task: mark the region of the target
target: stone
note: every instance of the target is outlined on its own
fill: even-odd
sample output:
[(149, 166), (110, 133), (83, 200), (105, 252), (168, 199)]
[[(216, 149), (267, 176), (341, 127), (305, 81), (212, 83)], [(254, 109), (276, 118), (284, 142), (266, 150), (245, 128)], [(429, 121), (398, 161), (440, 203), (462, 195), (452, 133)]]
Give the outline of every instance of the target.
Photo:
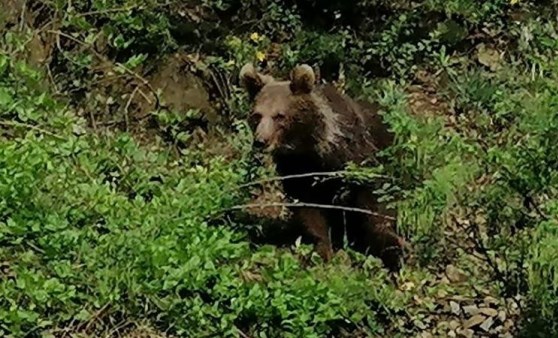
[(485, 316), (478, 314), (473, 316), (464, 322), (463, 327), (466, 329), (468, 329), (476, 326), (484, 322), (486, 318)]
[(479, 313), (479, 310), (477, 306), (475, 305), (466, 305), (468, 306), (463, 306), (463, 311), (468, 315), (473, 316)]
[(480, 308), (479, 311), (479, 313), (481, 313), (487, 316), (492, 317), (496, 317), (498, 315), (498, 311), (496, 309), (488, 308)]
[(489, 331), (492, 326), (494, 322), (493, 318), (492, 317), (488, 317), (480, 326), (480, 328), (487, 332)]
[(501, 333), (503, 330), (503, 326), (499, 325), (501, 326), (498, 326), (491, 330), (491, 332), (496, 333)]
[[(203, 79), (186, 69), (187, 61), (185, 61), (186, 56), (182, 52), (169, 56), (163, 61), (159, 65), (155, 72), (148, 80), (155, 91), (160, 90), (160, 100), (171, 109), (184, 114), (191, 110), (199, 110), (200, 114), (210, 123), (217, 121), (219, 119), (219, 115), (211, 103), (210, 95), (205, 86)], [(150, 110), (154, 108), (150, 105), (143, 108)]]
[(453, 320), (449, 322), (449, 328), (452, 330), (456, 330), (460, 325), (459, 321)]
[(487, 305), (495, 305), (499, 304), (499, 300), (495, 298), (490, 296), (486, 296), (483, 301)]
[(464, 330), (460, 330), (456, 333), (458, 333), (458, 337), (468, 338), (472, 338), (474, 335), (474, 330), (470, 329), (462, 329)]
[(501, 57), (499, 51), (486, 45), (481, 43), (477, 47), (477, 59), (479, 63), (487, 67), (492, 71), (498, 70), (501, 66)]
[(454, 283), (465, 282), (467, 279), (467, 275), (461, 270), (454, 266), (450, 264), (446, 266), (446, 274), (449, 280)]
[(447, 291), (446, 291), (442, 289), (440, 290), (438, 290), (437, 295), (440, 298), (445, 298), (447, 295)]
[(507, 317), (506, 312), (503, 310), (502, 310), (498, 312), (498, 318), (501, 322), (505, 322)]
[(457, 303), (454, 301), (450, 301), (449, 305), (450, 303), (451, 312), (456, 315), (457, 315), (458, 317), (461, 312), (461, 308), (458, 303)]
[(504, 322), (504, 330), (508, 331), (509, 330), (513, 327), (514, 327), (514, 324), (512, 320), (508, 319)]

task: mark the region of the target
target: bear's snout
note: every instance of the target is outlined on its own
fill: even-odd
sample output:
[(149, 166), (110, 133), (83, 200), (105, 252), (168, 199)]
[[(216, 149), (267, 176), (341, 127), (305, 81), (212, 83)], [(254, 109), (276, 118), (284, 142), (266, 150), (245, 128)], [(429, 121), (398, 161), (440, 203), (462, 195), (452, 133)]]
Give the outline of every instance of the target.
[(257, 150), (261, 150), (265, 148), (266, 144), (266, 143), (258, 139), (254, 139), (253, 144), (252, 143), (253, 148)]
[(254, 137), (253, 146), (257, 149), (262, 149), (260, 150), (266, 149), (272, 146), (273, 140), (275, 136), (275, 132), (273, 121), (272, 119), (264, 117), (260, 121), (256, 129)]

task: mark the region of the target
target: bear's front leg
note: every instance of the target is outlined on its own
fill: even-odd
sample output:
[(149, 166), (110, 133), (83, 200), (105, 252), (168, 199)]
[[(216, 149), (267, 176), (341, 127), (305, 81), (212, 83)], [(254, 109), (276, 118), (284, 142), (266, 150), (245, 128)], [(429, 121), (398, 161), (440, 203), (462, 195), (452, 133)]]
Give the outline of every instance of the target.
[(306, 232), (311, 236), (315, 244), (315, 250), (322, 258), (326, 262), (330, 261), (333, 256), (333, 252), (329, 234), (329, 230), (326, 218), (320, 210), (313, 208), (303, 208), (297, 209), (296, 214), (298, 219), (304, 227)]
[(392, 209), (388, 209), (386, 204), (378, 201), (377, 197), (373, 194), (371, 190), (364, 189), (357, 195), (356, 206), (359, 208), (369, 210), (375, 215), (354, 215), (351, 220), (353, 229), (358, 229), (358, 231), (352, 234), (357, 251), (367, 252), (381, 259), (386, 267), (390, 270), (395, 271), (400, 269), (400, 260), (403, 256), (403, 250), (406, 245), (405, 240), (396, 233), (396, 219), (397, 213)]

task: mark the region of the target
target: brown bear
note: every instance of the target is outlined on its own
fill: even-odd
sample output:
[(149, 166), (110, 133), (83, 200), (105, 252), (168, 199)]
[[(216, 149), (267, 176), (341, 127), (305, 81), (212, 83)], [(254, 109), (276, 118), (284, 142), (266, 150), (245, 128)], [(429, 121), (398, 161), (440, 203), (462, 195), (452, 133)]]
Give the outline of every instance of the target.
[[(374, 154), (392, 144), (394, 136), (389, 130), (378, 112), (380, 106), (366, 102), (356, 101), (341, 93), (331, 84), (317, 84), (315, 73), (309, 65), (299, 65), (292, 70), (288, 81), (277, 80), (271, 76), (259, 73), (252, 64), (246, 64), (240, 71), (240, 84), (247, 92), (253, 106), (247, 120), (254, 135), (254, 147), (271, 154), (278, 174), (284, 176), (344, 170), (349, 162), (358, 164), (373, 159)], [(292, 210), (297, 222), (301, 223), (315, 244), (316, 251), (326, 261), (332, 259), (333, 251), (342, 247), (345, 234), (351, 248), (364, 253), (368, 252), (380, 258), (389, 269), (399, 268), (400, 255), (404, 242), (395, 232), (393, 212), (377, 201), (372, 189), (361, 184), (349, 183), (339, 177), (328, 177), (319, 181), (314, 177), (307, 176), (282, 180), (284, 194), (309, 206), (298, 206)], [(347, 211), (349, 207), (369, 210), (370, 213)], [(344, 211), (326, 206), (344, 206)]]

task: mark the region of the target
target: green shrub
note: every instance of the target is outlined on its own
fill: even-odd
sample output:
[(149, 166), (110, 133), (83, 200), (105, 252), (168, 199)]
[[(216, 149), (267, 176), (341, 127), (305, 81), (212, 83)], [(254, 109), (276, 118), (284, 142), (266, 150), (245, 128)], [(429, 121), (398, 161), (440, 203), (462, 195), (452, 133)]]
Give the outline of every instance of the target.
[[(182, 336), (218, 335), (237, 336), (239, 330), (260, 336), (300, 336), (318, 337), (344, 329), (350, 332), (358, 328), (371, 333), (383, 331), (380, 317), (401, 309), (405, 300), (397, 295), (375, 260), (356, 259), (365, 266), (358, 270), (344, 264), (324, 265), (303, 263), (302, 257), (310, 254), (306, 245), (296, 251), (301, 257), (267, 247), (251, 250), (242, 232), (235, 232), (223, 224), (216, 226), (208, 225), (208, 216), (241, 201), (238, 187), (246, 171), (243, 153), (236, 162), (228, 162), (221, 157), (207, 158), (198, 165), (184, 165), (200, 155), (192, 148), (179, 160), (161, 149), (149, 150), (141, 147), (127, 134), (101, 136), (84, 132), (83, 120), (70, 115), (46, 94), (43, 100), (28, 100), (41, 96), (25, 83), (35, 81), (35, 73), (26, 76), (20, 72), (22, 64), (1, 58), (6, 64), (1, 80), (4, 108), (35, 112), (37, 116), (8, 124), (8, 132), (0, 141), (0, 258), (6, 275), (0, 279), (0, 332), (19, 336), (65, 329), (76, 330), (101, 315), (101, 323), (109, 323), (113, 317), (150, 318), (164, 329), (169, 327)], [(230, 136), (241, 150), (240, 133)], [(6, 126), (11, 110), (0, 121)]]

